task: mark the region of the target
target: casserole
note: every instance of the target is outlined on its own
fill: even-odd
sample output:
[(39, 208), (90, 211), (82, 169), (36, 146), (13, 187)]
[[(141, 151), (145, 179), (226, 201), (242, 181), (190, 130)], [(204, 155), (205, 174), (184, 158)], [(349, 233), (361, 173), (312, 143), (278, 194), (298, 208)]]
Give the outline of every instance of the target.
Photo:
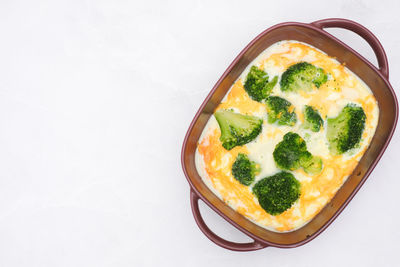
[[(240, 251), (247, 251), (260, 249), (269, 246), (288, 248), (302, 245), (310, 241), (323, 231), (341, 212), (360, 188), (379, 160), (387, 146), (393, 134), (396, 125), (398, 114), (398, 106), (395, 94), (388, 80), (388, 63), (384, 50), (375, 36), (366, 28), (355, 22), (342, 19), (327, 19), (314, 22), (310, 24), (289, 22), (276, 25), (268, 29), (255, 38), (237, 57), (224, 73), (205, 100), (193, 120), (185, 137), (182, 149), (182, 168), (191, 187), (190, 197), (193, 214), (197, 224), (204, 234), (215, 243), (225, 248)], [(333, 198), (310, 222), (303, 227), (291, 232), (281, 233), (270, 231), (255, 224), (238, 213), (228, 206), (207, 187), (197, 172), (195, 164), (195, 154), (197, 143), (206, 123), (233, 83), (254, 58), (271, 45), (279, 41), (288, 39), (306, 43), (319, 49), (343, 63), (366, 83), (373, 93), (378, 103), (380, 111), (377, 129), (369, 147), (350, 176)], [(199, 211), (198, 202), (200, 198), (215, 211), (237, 228), (252, 238), (255, 242), (245, 243), (236, 243), (224, 240), (212, 232), (205, 224)], [(352, 49), (322, 29), (330, 27), (338, 27), (350, 30), (360, 35), (369, 43), (377, 56), (379, 68), (374, 66)]]

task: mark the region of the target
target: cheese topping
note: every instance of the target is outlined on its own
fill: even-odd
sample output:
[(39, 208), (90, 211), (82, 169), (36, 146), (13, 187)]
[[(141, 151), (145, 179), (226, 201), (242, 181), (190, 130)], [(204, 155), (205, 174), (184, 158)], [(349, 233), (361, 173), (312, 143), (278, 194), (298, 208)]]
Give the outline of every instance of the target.
[[(250, 64), (233, 85), (217, 109), (233, 109), (237, 112), (257, 116), (264, 119), (262, 132), (255, 140), (245, 145), (236, 147), (228, 151), (222, 147), (220, 140), (220, 129), (213, 115), (205, 128), (199, 141), (196, 153), (196, 166), (200, 175), (207, 185), (224, 201), (238, 212), (259, 225), (269, 230), (283, 232), (296, 230), (311, 220), (329, 202), (357, 165), (368, 146), (374, 134), (378, 122), (379, 110), (376, 99), (366, 84), (342, 64), (319, 50), (306, 44), (295, 41), (281, 41), (271, 46), (262, 53)], [(265, 177), (275, 174), (280, 171), (275, 164), (272, 154), (276, 146), (288, 131), (296, 132), (306, 141), (308, 150), (314, 155), (323, 158), (323, 170), (318, 175), (312, 176), (299, 169), (292, 172), (301, 184), (301, 195), (291, 208), (276, 216), (272, 216), (262, 209), (251, 190), (251, 186), (245, 186), (241, 184), (232, 176), (231, 169), (233, 163), (239, 153), (247, 154), (250, 159), (260, 164), (262, 172), (256, 176), (256, 182)], [(271, 94), (282, 97), (291, 102), (298, 118), (297, 124), (292, 127), (267, 124), (267, 113), (265, 105), (251, 99), (244, 89), (243, 84), (251, 65), (255, 65), (264, 70), (270, 77), (279, 76), (290, 66), (301, 61), (305, 61), (322, 68), (329, 74), (328, 81), (312, 91), (284, 92), (280, 90), (279, 83), (275, 86)], [(366, 115), (365, 129), (359, 146), (339, 156), (331, 156), (326, 136), (326, 118), (337, 116), (342, 109), (349, 103), (361, 105)], [(315, 133), (300, 127), (304, 121), (303, 110), (305, 104), (315, 107), (320, 113), (325, 122), (322, 130)]]

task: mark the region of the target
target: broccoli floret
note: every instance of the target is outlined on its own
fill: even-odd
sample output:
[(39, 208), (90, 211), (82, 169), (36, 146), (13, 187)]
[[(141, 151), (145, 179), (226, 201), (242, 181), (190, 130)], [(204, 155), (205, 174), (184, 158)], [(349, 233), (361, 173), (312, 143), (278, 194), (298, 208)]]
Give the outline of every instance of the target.
[(272, 215), (278, 215), (289, 209), (299, 198), (301, 193), (301, 187), (300, 183), (292, 174), (288, 172), (282, 171), (272, 176), (264, 178), (257, 182), (254, 186), (252, 190), (258, 199), (258, 201), (262, 208), (268, 213)]
[(295, 112), (294, 111), (294, 106), (288, 101), (283, 98), (276, 96), (269, 96), (266, 101), (266, 106), (268, 114), (268, 121), (271, 125), (277, 121), (278, 125), (282, 125), (293, 126), (297, 121), (297, 117)]
[(233, 177), (237, 180), (242, 184), (247, 186), (254, 182), (255, 177), (260, 171), (261, 170), (258, 164), (253, 161), (250, 161), (247, 155), (240, 153), (239, 153), (235, 161), (232, 166), (232, 171)]
[(305, 172), (311, 175), (315, 175), (321, 172), (323, 164), (323, 162), (321, 158), (317, 156), (314, 156), (310, 153), (307, 154), (309, 155), (304, 155), (304, 156), (300, 158), (300, 164)]
[(284, 170), (291, 170), (291, 171), (299, 169), (301, 167), (309, 174), (314, 175), (318, 173), (322, 170), (322, 159), (317, 156), (313, 156), (307, 149), (305, 141), (296, 133), (290, 132), (284, 135), (283, 140), (277, 144), (273, 153), (274, 160), (278, 167)]
[(305, 120), (303, 126), (305, 129), (309, 129), (314, 132), (318, 132), (323, 124), (323, 120), (317, 110), (310, 106), (306, 105), (304, 111), (304, 116)]
[(262, 126), (263, 120), (259, 118), (254, 116), (246, 115), (235, 113), (231, 110), (218, 110), (214, 115), (219, 125), (221, 132), (220, 141), (222, 142), (222, 146), (226, 149), (229, 150), (236, 146), (240, 146), (250, 142), (256, 138), (262, 130)]
[(275, 161), (278, 167), (285, 170), (295, 170), (301, 167), (300, 163), (300, 159), (303, 158), (308, 159), (310, 154), (307, 150), (306, 143), (297, 133), (290, 132), (285, 134), (282, 141), (276, 145), (273, 155)]
[(324, 83), (326, 82), (328, 78), (327, 75), (322, 68), (317, 67), (309, 63), (305, 62), (301, 62), (291, 66), (283, 73), (281, 78), (280, 85), (282, 91), (290, 91), (295, 92), (299, 90), (310, 91), (312, 90), (314, 84), (318, 88)]
[(246, 78), (244, 85), (245, 90), (252, 99), (256, 101), (260, 102), (264, 99), (266, 99), (271, 92), (273, 88), (276, 84), (278, 80), (278, 76), (275, 76), (269, 83), (268, 80), (269, 78), (267, 73), (260, 69), (255, 66), (252, 66)]
[(339, 115), (335, 118), (329, 118), (327, 121), (327, 140), (328, 138), (330, 152), (335, 155), (342, 154), (358, 145), (365, 127), (366, 116), (362, 107), (358, 106), (354, 104), (347, 104), (342, 110)]

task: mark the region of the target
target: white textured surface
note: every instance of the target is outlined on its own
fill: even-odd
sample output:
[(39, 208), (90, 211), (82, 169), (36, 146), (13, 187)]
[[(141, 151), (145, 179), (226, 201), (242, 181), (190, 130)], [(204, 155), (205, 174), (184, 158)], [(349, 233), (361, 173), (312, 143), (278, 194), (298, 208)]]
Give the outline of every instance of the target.
[[(400, 1), (298, 1), (288, 2), (256, 1), (252, 2), (226, 1), (98, 1), (85, 0), (41, 1), (2, 0), (0, 7), (0, 266), (263, 266), (397, 266), (400, 234), (398, 199), (399, 177), (400, 135), (396, 133), (387, 151), (365, 185), (338, 219), (314, 241), (299, 248), (287, 250), (271, 248), (249, 253), (236, 253), (216, 247), (197, 228), (192, 217), (189, 204), (189, 189), (180, 167), (180, 149), (186, 129), (203, 99), (228, 65), (247, 43), (263, 30), (279, 22), (290, 21), (309, 22), (326, 17), (344, 17), (358, 21), (374, 32), (385, 47), (389, 60), (392, 85), (400, 95), (400, 34)], [(228, 240), (243, 241), (249, 240), (203, 205), (203, 215), (212, 229)], [(374, 63), (375, 59), (368, 45), (352, 33), (337, 29), (329, 31), (350, 44)]]

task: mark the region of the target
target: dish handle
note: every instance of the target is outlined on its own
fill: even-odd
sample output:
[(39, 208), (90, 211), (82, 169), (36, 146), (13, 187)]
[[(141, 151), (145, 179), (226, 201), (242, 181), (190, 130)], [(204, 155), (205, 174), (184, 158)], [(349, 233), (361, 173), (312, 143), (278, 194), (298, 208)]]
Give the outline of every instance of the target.
[(205, 223), (201, 215), (199, 208), (199, 202), (200, 198), (191, 188), (190, 195), (190, 199), (192, 211), (195, 220), (198, 226), (203, 233), (205, 235), (213, 242), (221, 247), (231, 250), (236, 251), (253, 251), (261, 249), (268, 246), (260, 243), (255, 240), (249, 243), (237, 243), (226, 240), (218, 236), (213, 232), (209, 228)]
[(389, 77), (389, 73), (388, 62), (386, 54), (384, 49), (379, 41), (375, 35), (369, 30), (360, 24), (350, 20), (338, 18), (330, 18), (316, 21), (311, 23), (313, 25), (323, 30), (325, 28), (341, 28), (349, 30), (357, 34), (361, 37), (370, 45), (374, 52), (377, 58), (379, 67), (379, 71), (387, 80)]

